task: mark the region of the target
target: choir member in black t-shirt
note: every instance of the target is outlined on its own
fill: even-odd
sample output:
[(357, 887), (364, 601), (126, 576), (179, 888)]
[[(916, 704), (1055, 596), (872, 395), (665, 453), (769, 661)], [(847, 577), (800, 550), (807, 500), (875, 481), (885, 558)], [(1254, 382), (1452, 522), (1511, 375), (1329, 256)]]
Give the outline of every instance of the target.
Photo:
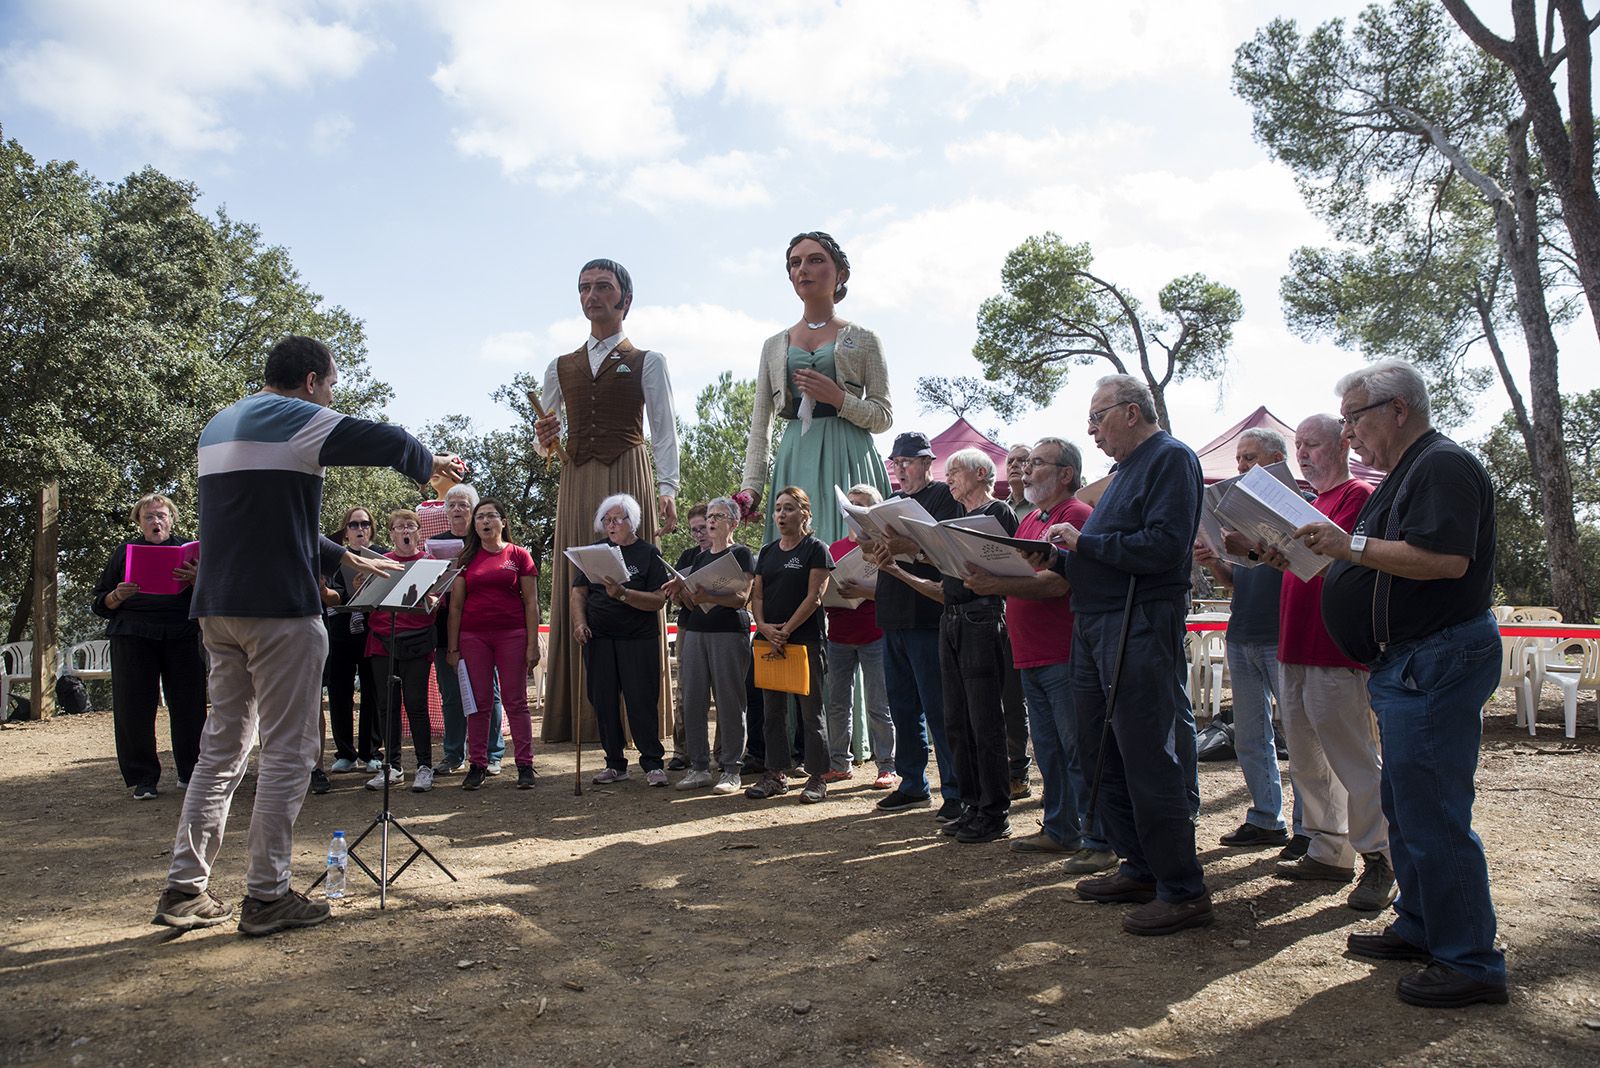
[[(827, 788), (823, 776), (828, 767), (827, 736), (823, 713), (825, 615), (819, 610), (833, 562), (826, 545), (811, 535), (811, 504), (806, 492), (791, 485), (775, 494), (773, 515), (780, 536), (763, 547), (758, 558), (751, 601), (758, 637), (772, 644), (774, 651), (793, 655), (802, 646), (808, 661), (810, 689), (798, 699), (804, 745), (804, 763), (808, 778), (802, 792), (802, 801), (817, 802), (826, 798)], [(763, 690), (765, 710), (764, 728), (768, 768), (763, 778), (746, 790), (746, 797), (763, 800), (788, 791), (787, 776), (780, 755), (788, 752), (787, 718), (789, 693)]]
[[(903, 581), (920, 594), (944, 605), (939, 632), (939, 652), (946, 733), (955, 763), (963, 811), (959, 817), (943, 826), (943, 832), (968, 845), (1009, 837), (1010, 777), (1001, 695), (1007, 663), (1003, 596), (979, 596), (965, 585), (965, 576), (942, 575), (939, 582), (909, 574), (887, 553), (879, 560), (880, 568)], [(1014, 534), (1019, 522), (1009, 505), (991, 496), (997, 472), (992, 458), (972, 447), (952, 454), (945, 463), (950, 491), (968, 516), (992, 516), (1007, 534)]]
[(582, 591), (569, 601), (573, 632), (583, 650), (588, 696), (594, 708), (608, 766), (593, 778), (594, 784), (611, 784), (628, 778), (620, 701), (626, 701), (628, 725), (649, 785), (663, 787), (669, 783), (663, 765), (664, 750), (659, 734), (660, 668), (659, 655), (659, 611), (666, 599), (660, 589), (670, 577), (657, 546), (636, 536), (641, 517), (640, 503), (628, 494), (617, 494), (603, 500), (595, 515), (595, 530), (605, 535), (595, 543), (615, 545), (621, 552), (630, 578), (624, 585), (608, 579), (603, 585), (592, 584), (581, 570), (575, 569), (573, 588)]

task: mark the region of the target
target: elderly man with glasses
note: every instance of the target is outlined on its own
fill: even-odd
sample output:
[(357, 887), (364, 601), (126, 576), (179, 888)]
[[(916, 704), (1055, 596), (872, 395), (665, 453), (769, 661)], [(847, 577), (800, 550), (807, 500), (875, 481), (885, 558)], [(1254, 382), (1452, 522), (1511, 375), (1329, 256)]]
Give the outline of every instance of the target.
[(1325, 576), (1321, 614), (1334, 641), (1347, 655), (1369, 667), (1368, 691), (1378, 722), (1383, 750), (1381, 800), (1399, 893), (1394, 921), (1381, 933), (1350, 935), (1349, 952), (1370, 959), (1413, 961), (1427, 966), (1398, 980), (1397, 995), (1409, 1004), (1438, 1009), (1507, 1001), (1505, 958), (1496, 944), (1496, 923), (1483, 844), (1471, 826), (1483, 707), (1499, 679), (1501, 640), (1489, 608), (1493, 594), (1496, 532), (1494, 491), (1480, 461), (1431, 427), (1429, 398), (1422, 376), (1405, 361), (1383, 359), (1346, 376), (1336, 386), (1345, 436), (1367, 464), (1390, 473), (1364, 504), (1350, 533), (1331, 521), (1311, 524), (1295, 532), (1308, 546), (1336, 561)]
[[(1121, 918), (1124, 931), (1139, 935), (1164, 935), (1213, 922), (1214, 915), (1195, 847), (1190, 771), (1193, 757), (1192, 713), (1185, 690), (1184, 626), (1193, 546), (1201, 512), (1201, 469), (1194, 452), (1160, 428), (1149, 388), (1131, 375), (1102, 377), (1091, 400), (1087, 426), (1097, 445), (1117, 463), (1116, 474), (1081, 530), (1069, 522), (1051, 527), (1050, 537), (1070, 552), (1063, 565), (1076, 617), (1071, 661), (1080, 755), (1085, 768), (1104, 767), (1097, 809), (1108, 841), (1124, 862), (1113, 874), (1082, 880), (1076, 888), (1081, 898), (1099, 902), (1140, 904)], [(1119, 666), (1122, 655), (1119, 695), (1107, 729), (1109, 685)], [(1131, 615), (1124, 619), (1132, 584)]]

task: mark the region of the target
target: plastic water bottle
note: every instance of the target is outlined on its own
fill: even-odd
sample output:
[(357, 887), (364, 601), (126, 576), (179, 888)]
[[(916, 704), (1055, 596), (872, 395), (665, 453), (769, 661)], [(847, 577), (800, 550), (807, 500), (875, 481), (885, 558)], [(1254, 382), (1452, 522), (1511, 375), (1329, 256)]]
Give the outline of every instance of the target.
[(348, 850), (345, 834), (342, 830), (336, 830), (333, 835), (328, 854), (326, 877), (324, 883), (325, 895), (328, 900), (336, 900), (345, 897), (348, 860)]

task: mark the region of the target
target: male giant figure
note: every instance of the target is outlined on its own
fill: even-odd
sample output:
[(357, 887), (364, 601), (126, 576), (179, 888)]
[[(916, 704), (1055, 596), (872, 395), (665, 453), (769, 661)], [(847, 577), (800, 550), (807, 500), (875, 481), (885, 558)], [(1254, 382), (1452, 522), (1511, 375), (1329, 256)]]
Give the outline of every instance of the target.
[[(544, 378), (543, 399), (546, 415), (535, 424), (540, 445), (548, 451), (561, 436), (564, 415), (568, 458), (561, 469), (552, 560), (553, 583), (546, 699), (541, 738), (546, 741), (572, 740), (575, 723), (582, 724), (583, 733), (594, 738), (594, 717), (586, 699), (576, 647), (567, 637), (572, 575), (564, 549), (593, 542), (594, 512), (603, 499), (623, 492), (644, 503), (657, 498), (662, 519), (658, 530), (655, 511), (646, 507), (637, 535), (648, 542), (675, 529), (679, 466), (673, 396), (665, 360), (660, 353), (636, 348), (624, 335), (623, 322), (634, 298), (630, 274), (614, 260), (598, 259), (586, 263), (579, 274), (578, 292), (583, 313), (591, 326), (590, 336), (578, 350), (551, 361)], [(660, 661), (663, 672), (660, 725), (663, 732), (670, 730), (671, 687), (663, 626)], [(650, 433), (648, 448), (645, 435), (646, 416)]]
[(1423, 970), (1398, 980), (1397, 995), (1409, 1004), (1441, 1008), (1507, 1001), (1504, 954), (1495, 946), (1496, 924), (1483, 845), (1471, 825), (1483, 706), (1498, 682), (1502, 641), (1491, 613), (1496, 532), (1493, 488), (1481, 462), (1430, 426), (1430, 404), (1423, 379), (1408, 362), (1385, 359), (1347, 375), (1337, 385), (1345, 434), (1366, 463), (1390, 473), (1361, 509), (1352, 534), (1332, 522), (1312, 524), (1296, 532), (1315, 550), (1336, 560), (1325, 580), (1321, 610), (1331, 636), (1348, 655), (1370, 667), (1369, 692), (1383, 742), (1382, 801), (1399, 891), (1394, 922), (1381, 933), (1350, 935), (1349, 950), (1360, 957), (1427, 963)]
[(320, 745), (321, 664), (327, 653), (327, 631), (321, 622), (320, 577), (343, 564), (370, 573), (395, 566), (373, 563), (318, 535), (324, 470), (328, 466), (390, 465), (420, 484), (445, 471), (460, 479), (465, 467), (454, 457), (436, 456), (400, 427), (345, 416), (329, 408), (338, 373), (328, 348), (314, 339), (292, 335), (275, 344), (265, 365), (263, 389), (220, 412), (206, 426), (199, 439), (199, 520), (204, 539), (191, 611), (199, 620), (210, 663), (208, 684), (212, 707), (179, 822), (166, 886), (153, 922), (182, 929), (224, 923), (233, 911), (207, 889), (234, 793), (245, 777), (257, 730), (261, 746), (239, 931), (254, 936), (326, 921), (329, 907), (290, 889), (293, 828)]
[(1079, 881), (1076, 891), (1088, 901), (1144, 903), (1122, 917), (1123, 930), (1136, 935), (1163, 935), (1213, 922), (1212, 904), (1196, 853), (1183, 725), (1192, 716), (1185, 691), (1184, 629), (1193, 544), (1200, 518), (1202, 474), (1194, 452), (1160, 429), (1149, 388), (1131, 375), (1102, 377), (1091, 400), (1087, 425), (1098, 446), (1117, 463), (1116, 474), (1081, 530), (1068, 522), (1051, 527), (1050, 536), (1070, 552), (1064, 566), (1076, 619), (1071, 660), (1081, 759), (1091, 776), (1099, 761), (1109, 684), (1115, 671), (1130, 580), (1134, 591), (1117, 702), (1112, 712), (1098, 807), (1105, 835), (1123, 862), (1115, 873)]

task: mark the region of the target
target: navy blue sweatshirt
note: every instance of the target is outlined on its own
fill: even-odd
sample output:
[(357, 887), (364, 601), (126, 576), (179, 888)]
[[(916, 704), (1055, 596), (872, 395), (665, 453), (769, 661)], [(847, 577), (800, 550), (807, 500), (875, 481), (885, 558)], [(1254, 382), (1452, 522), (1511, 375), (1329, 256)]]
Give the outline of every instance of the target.
[(1202, 501), (1202, 472), (1194, 451), (1160, 430), (1119, 463), (1113, 480), (1085, 523), (1076, 548), (1065, 560), (1065, 575), (1072, 588), (1072, 607), (1077, 614), (1120, 609), (1126, 597), (1129, 573), (1138, 576), (1135, 599), (1142, 602), (1186, 596), (1190, 583), (1193, 545), (1198, 528)]
[(191, 616), (291, 617), (318, 616), (322, 609), (320, 575), (332, 574), (347, 550), (318, 533), (325, 466), (390, 466), (420, 484), (432, 474), (432, 452), (400, 427), (351, 417), (302, 399), (264, 392), (245, 397), (213, 417), (202, 432), (199, 444), (199, 527), (203, 544), (191, 610)]

